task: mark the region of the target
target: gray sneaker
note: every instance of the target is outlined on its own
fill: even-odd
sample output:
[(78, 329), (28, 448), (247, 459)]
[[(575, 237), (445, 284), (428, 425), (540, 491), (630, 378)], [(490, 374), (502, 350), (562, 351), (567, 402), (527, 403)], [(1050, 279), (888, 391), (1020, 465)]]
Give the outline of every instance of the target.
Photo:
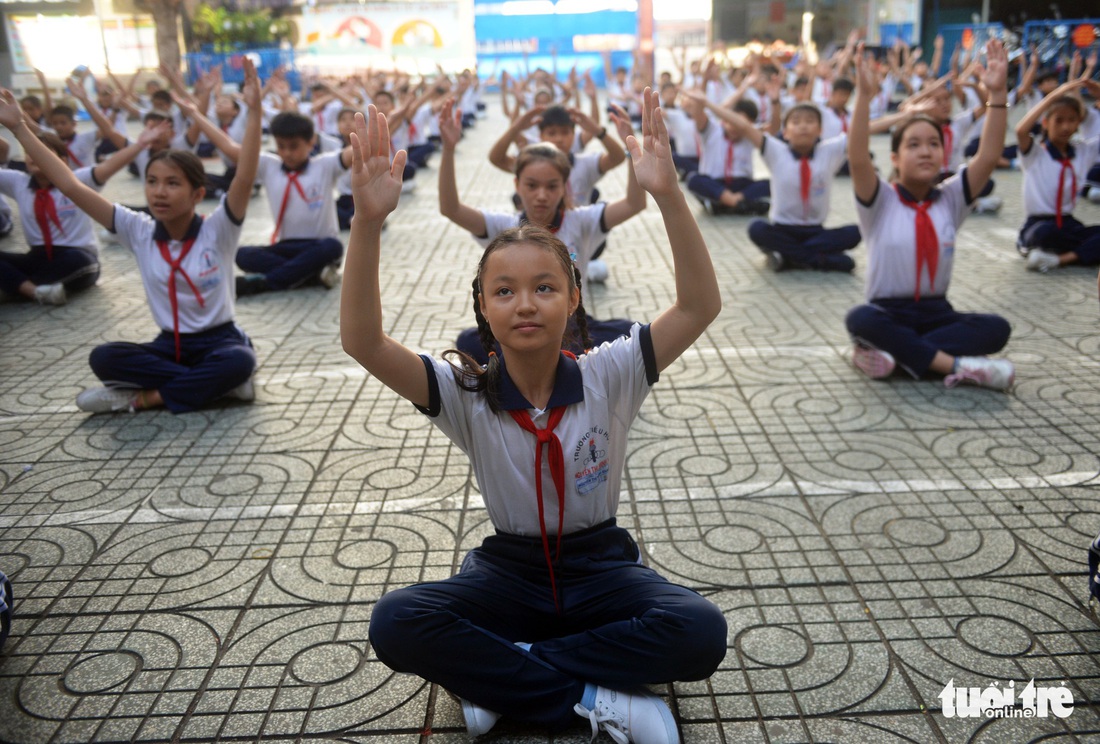
[(63, 305), (67, 303), (67, 298), (64, 285), (60, 283), (50, 284), (38, 285), (34, 290), (35, 299), (39, 304), (46, 305)]
[(617, 744), (679, 744), (680, 738), (672, 713), (662, 699), (644, 690), (625, 692), (598, 686), (592, 708), (588, 708), (582, 703), (575, 704), (574, 711), (591, 723), (593, 740), (600, 730), (608, 733)]
[(319, 279), (322, 285), (329, 289), (333, 288), (341, 281), (341, 275), (339, 263), (333, 263), (324, 267), (319, 274)]
[(132, 402), (137, 391), (130, 389), (103, 387), (97, 387), (83, 391), (77, 396), (76, 405), (81, 410), (92, 413), (107, 413), (125, 411), (133, 411)]

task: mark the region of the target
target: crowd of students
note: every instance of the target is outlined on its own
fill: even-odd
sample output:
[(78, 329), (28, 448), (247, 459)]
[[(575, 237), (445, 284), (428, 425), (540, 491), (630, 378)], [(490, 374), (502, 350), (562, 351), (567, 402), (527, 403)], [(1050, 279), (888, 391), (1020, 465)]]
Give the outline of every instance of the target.
[[(867, 242), (865, 301), (846, 316), (855, 367), (873, 379), (896, 373), (1008, 390), (1015, 377), (1009, 360), (990, 358), (1008, 343), (1010, 324), (997, 315), (956, 311), (947, 299), (959, 228), (970, 214), (1000, 210), (991, 175), (1001, 166), (1023, 170), (1025, 213), (1017, 244), (1028, 269), (1045, 272), (1067, 264), (1100, 265), (1100, 226), (1085, 226), (1071, 214), (1078, 198), (1100, 199), (1100, 113), (1080, 95), (1100, 100), (1095, 55), (1074, 61), (1063, 84), (1031, 58), (1021, 84), (1009, 91), (1008, 56), (999, 42), (950, 58), (948, 74), (935, 79), (943, 44), (929, 66), (899, 45), (877, 60), (853, 36), (830, 57), (789, 63), (759, 55), (725, 72), (716, 59), (693, 62), (659, 80), (609, 67), (606, 114), (590, 75), (501, 76), (502, 106), (510, 122), (486, 156), (513, 177), (515, 210), (495, 212), (461, 202), (454, 155), (483, 105), (475, 72), (421, 78), (381, 72), (314, 83), (301, 101), (279, 71), (263, 82), (247, 59), (240, 89), (228, 94), (216, 69), (188, 89), (176, 71), (162, 70), (168, 89), (153, 86), (143, 106), (129, 83), (98, 81), (93, 102), (81, 79), (70, 80), (69, 91), (91, 114), (96, 129), (77, 132), (74, 107), (0, 92), (0, 121), (23, 148), (0, 172), (0, 192), (18, 208), (29, 252), (0, 252), (0, 288), (6, 296), (56, 305), (95, 284), (100, 271), (94, 220), (133, 254), (159, 335), (149, 343), (108, 342), (90, 352), (91, 371), (102, 381), (76, 398), (82, 411), (196, 410), (225, 399), (252, 400), (256, 354), (234, 319), (235, 298), (311, 285), (337, 286), (345, 259), (340, 327), (345, 350), (381, 382), (412, 402), (469, 456), (497, 534), (472, 552), (455, 578), (388, 593), (371, 614), (371, 646), (387, 665), (435, 681), (459, 697), (470, 734), (486, 733), (502, 715), (556, 728), (580, 715), (621, 742), (678, 742), (674, 719), (662, 701), (638, 686), (709, 677), (725, 654), (725, 620), (711, 603), (640, 565), (637, 544), (614, 524), (629, 426), (659, 374), (699, 336), (720, 311), (719, 283), (687, 197), (697, 197), (708, 220), (725, 213), (758, 217), (724, 224), (745, 232), (771, 270), (853, 271), (852, 247)], [(382, 331), (379, 266), (383, 224), (438, 150), (439, 211), (484, 247), (471, 284), (475, 327), (462, 333), (443, 360), (415, 354)], [(609, 279), (603, 253), (611, 230), (646, 209), (649, 196), (662, 212), (675, 270), (675, 301), (650, 322), (595, 318), (584, 309), (589, 282)], [(266, 193), (274, 220), (269, 245), (239, 246), (241, 226), (256, 187)], [(114, 205), (98, 193), (108, 178), (130, 165), (144, 181), (146, 206)], [(833, 189), (851, 183), (859, 224), (827, 228)], [(600, 201), (597, 183), (615, 167), (626, 167), (626, 194), (615, 202)], [(872, 162), (869, 135), (891, 130), (890, 164)], [(1004, 142), (1010, 107), (1025, 106), (1011, 148)], [(131, 114), (142, 120), (142, 134), (129, 143), (123, 125)], [(200, 157), (221, 157), (224, 173), (207, 173)], [(270, 133), (275, 153), (260, 152), (263, 131)], [(753, 173), (757, 153), (772, 178)]]

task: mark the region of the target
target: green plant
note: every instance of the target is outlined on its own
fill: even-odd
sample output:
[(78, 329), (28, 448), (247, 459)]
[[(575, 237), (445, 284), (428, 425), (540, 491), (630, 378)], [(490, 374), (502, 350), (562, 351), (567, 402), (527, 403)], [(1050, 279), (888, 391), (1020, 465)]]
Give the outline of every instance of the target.
[(280, 41), (290, 36), (290, 23), (281, 18), (273, 19), (270, 9), (263, 8), (254, 10), (238, 11), (202, 4), (197, 7), (193, 19), (193, 38), (197, 44), (212, 44), (218, 51), (225, 51), (235, 47), (270, 43)]

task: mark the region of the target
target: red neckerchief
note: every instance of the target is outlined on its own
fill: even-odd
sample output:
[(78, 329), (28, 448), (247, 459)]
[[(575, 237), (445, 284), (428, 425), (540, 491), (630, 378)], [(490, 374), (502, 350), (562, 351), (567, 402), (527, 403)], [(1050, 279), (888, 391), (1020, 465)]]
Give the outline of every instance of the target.
[(271, 243), (275, 244), (280, 233), (284, 215), (286, 210), (292, 187), (297, 190), (303, 201), (308, 200), (298, 180), (301, 171), (287, 171), (287, 182), (282, 199), (274, 230), (271, 237)]
[(53, 243), (51, 222), (57, 226), (60, 234), (64, 234), (57, 211), (55, 202), (51, 192), (51, 188), (35, 188), (34, 213), (36, 222), (42, 234), (43, 242), (48, 260), (52, 261), (52, 251)]
[(170, 272), (168, 282), (168, 290), (173, 316), (173, 328), (177, 363), (181, 361), (181, 351), (179, 325), (178, 301), (176, 283), (176, 272), (180, 273), (191, 289), (200, 307), (204, 307), (204, 300), (198, 289), (184, 269), (179, 265), (188, 254), (195, 241), (194, 237), (183, 241), (181, 250), (177, 258), (173, 259), (170, 253), (167, 241), (156, 240), (162, 258), (170, 265)]
[(731, 181), (733, 177), (733, 167), (735, 163), (734, 142), (727, 139), (727, 148), (724, 171), (724, 178), (727, 183)]
[(945, 170), (949, 168), (951, 154), (953, 150), (953, 130), (951, 124), (947, 123), (942, 126), (943, 141), (944, 145), (943, 167)]
[(939, 255), (939, 240), (935, 227), (927, 211), (934, 201), (928, 198), (920, 202), (916, 202), (902, 195), (896, 184), (893, 185), (901, 203), (916, 212), (915, 226), (916, 258), (916, 282), (914, 300), (920, 300), (920, 286), (922, 267), (927, 264), (930, 283), (930, 287), (934, 287)]
[(840, 120), (842, 125), (842, 130), (844, 133), (848, 133), (848, 119), (847, 112), (844, 108), (839, 110), (833, 110)]
[(68, 156), (73, 162), (77, 168), (84, 167), (82, 163), (76, 156), (73, 152), (71, 148), (66, 144), (66, 148)]
[(804, 156), (799, 156), (800, 164), (800, 196), (802, 201), (804, 218), (808, 217), (810, 202), (810, 191), (812, 179), (812, 173), (809, 158)]
[(1077, 185), (1076, 172), (1073, 166), (1074, 151), (1072, 146), (1069, 146), (1067, 154), (1063, 155), (1053, 144), (1048, 142), (1047, 147), (1048, 152), (1055, 161), (1061, 163), (1061, 169), (1059, 173), (1055, 215), (1057, 228), (1061, 228), (1063, 224), (1063, 202), (1066, 170), (1071, 173), (1071, 213), (1077, 197)]

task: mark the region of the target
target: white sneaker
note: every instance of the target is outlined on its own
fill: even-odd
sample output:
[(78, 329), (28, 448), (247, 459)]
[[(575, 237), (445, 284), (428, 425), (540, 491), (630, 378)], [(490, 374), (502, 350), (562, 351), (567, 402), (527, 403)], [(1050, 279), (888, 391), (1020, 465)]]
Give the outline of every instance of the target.
[(132, 389), (99, 387), (88, 389), (77, 395), (76, 404), (80, 410), (93, 413), (108, 413), (122, 411), (134, 411), (132, 404), (136, 391)]
[(1059, 268), (1061, 264), (1059, 256), (1039, 249), (1032, 249), (1027, 253), (1026, 265), (1028, 270), (1046, 273), (1053, 269)]
[(676, 724), (671, 712), (661, 698), (646, 691), (624, 692), (598, 686), (592, 710), (579, 703), (573, 709), (578, 714), (591, 722), (593, 741), (601, 730), (607, 733), (618, 744), (679, 744), (680, 740)]
[(605, 283), (609, 275), (609, 271), (606, 262), (601, 259), (595, 259), (589, 262), (587, 269), (587, 277), (590, 282)]
[(944, 382), (946, 387), (951, 388), (961, 383), (968, 383), (999, 390), (1008, 390), (1014, 384), (1014, 365), (1006, 359), (992, 359), (985, 357), (957, 357), (955, 371), (945, 377)]
[(38, 285), (34, 291), (35, 299), (39, 304), (48, 305), (63, 305), (67, 303), (67, 298), (64, 285), (60, 283), (52, 284)]
[(255, 398), (255, 394), (253, 381), (251, 377), (249, 379), (226, 393), (225, 397), (235, 398), (243, 401), (252, 402)]
[(402, 181), (401, 193), (409, 193), (413, 191), (417, 188), (417, 182), (413, 180)]
[(468, 733), (472, 737), (483, 735), (491, 729), (502, 715), (476, 705), (462, 698), (460, 702)]
[(324, 267), (319, 274), (319, 281), (328, 289), (332, 289), (340, 282), (341, 276), (339, 263), (333, 263)]
[(781, 253), (777, 251), (769, 251), (765, 253), (765, 264), (768, 269), (774, 272), (778, 272), (783, 271), (786, 267), (786, 263)]
[(858, 344), (853, 347), (852, 361), (855, 367), (872, 379), (881, 379), (891, 376), (896, 366), (895, 359), (887, 352)]
[(115, 245), (120, 245), (116, 234), (105, 228), (100, 228), (97, 233), (99, 238), (104, 247)]
[(973, 211), (977, 214), (988, 213), (997, 213), (1003, 205), (1003, 200), (1000, 196), (991, 195), (983, 197), (975, 199)]
[(1089, 186), (1086, 191), (1085, 197), (1091, 202), (1095, 204), (1100, 204), (1100, 187), (1096, 186)]

